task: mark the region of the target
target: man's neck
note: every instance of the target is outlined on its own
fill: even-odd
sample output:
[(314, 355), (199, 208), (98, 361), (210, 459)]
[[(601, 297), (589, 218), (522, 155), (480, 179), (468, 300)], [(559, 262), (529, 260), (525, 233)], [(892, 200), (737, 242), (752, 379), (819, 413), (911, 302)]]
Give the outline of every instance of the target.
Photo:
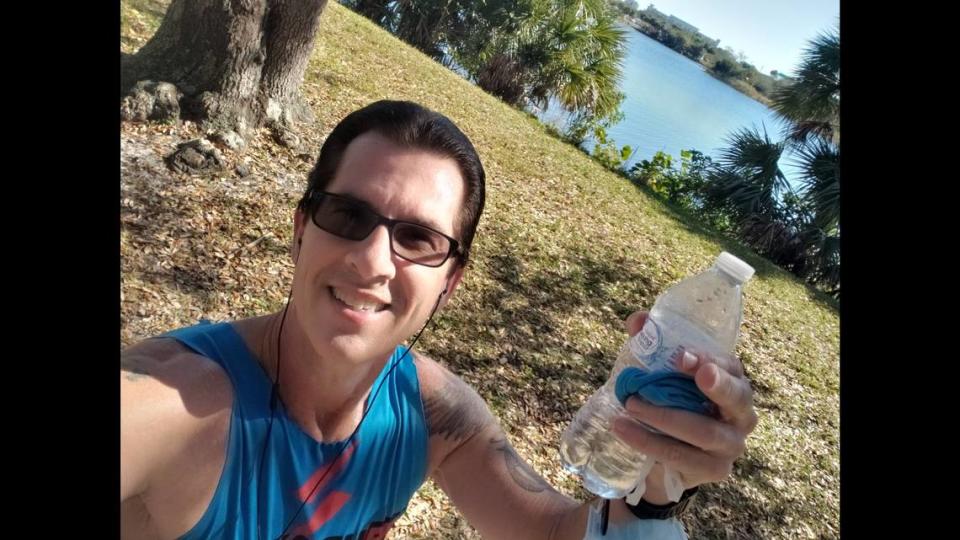
[(350, 436), (362, 417), (365, 402), (377, 377), (384, 365), (384, 361), (373, 361), (361, 364), (344, 362), (316, 350), (302, 331), (292, 306), (281, 328), (282, 311), (250, 321), (251, 338), (257, 345), (254, 352), (272, 382), (277, 380), (277, 340), (280, 339), (279, 362), (279, 397), (288, 415), (296, 421), (306, 433), (319, 441), (343, 440)]

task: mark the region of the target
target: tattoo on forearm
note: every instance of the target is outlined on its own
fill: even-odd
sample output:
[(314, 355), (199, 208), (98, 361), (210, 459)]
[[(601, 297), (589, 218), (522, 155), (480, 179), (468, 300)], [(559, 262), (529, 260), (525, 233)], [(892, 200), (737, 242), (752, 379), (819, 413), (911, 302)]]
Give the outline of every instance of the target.
[(480, 431), (490, 420), (490, 415), (483, 400), (463, 382), (450, 375), (439, 390), (424, 398), (423, 403), (430, 435), (440, 435), (445, 439), (464, 440)]
[(521, 458), (507, 441), (503, 438), (491, 438), (490, 443), (499, 451), (503, 454), (506, 467), (513, 480), (522, 488), (530, 492), (541, 492), (547, 490), (552, 490), (552, 487), (542, 478)]

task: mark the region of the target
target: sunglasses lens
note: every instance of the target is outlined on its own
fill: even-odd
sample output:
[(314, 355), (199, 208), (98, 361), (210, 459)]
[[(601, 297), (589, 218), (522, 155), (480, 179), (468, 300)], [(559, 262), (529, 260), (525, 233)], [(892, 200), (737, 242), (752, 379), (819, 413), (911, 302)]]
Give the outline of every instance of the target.
[(361, 240), (368, 236), (378, 222), (377, 216), (363, 205), (348, 199), (325, 195), (320, 201), (314, 214), (314, 220), (317, 226), (332, 234), (352, 240)]
[(450, 240), (435, 231), (413, 224), (397, 223), (393, 231), (393, 246), (398, 255), (413, 262), (430, 266), (438, 266), (444, 262), (450, 250)]

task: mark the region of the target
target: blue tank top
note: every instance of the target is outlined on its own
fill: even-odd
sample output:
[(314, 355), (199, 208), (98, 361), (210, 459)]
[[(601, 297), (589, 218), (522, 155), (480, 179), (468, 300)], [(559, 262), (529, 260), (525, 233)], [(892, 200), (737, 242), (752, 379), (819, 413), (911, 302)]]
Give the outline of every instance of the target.
[[(258, 533), (262, 539), (276, 539), (294, 518), (283, 539), (382, 539), (425, 479), (428, 435), (413, 356), (408, 354), (388, 375), (391, 366), (402, 358), (405, 349), (398, 346), (374, 382), (367, 405), (369, 411), (353, 441), (336, 457), (344, 442), (319, 443), (303, 432), (297, 423), (289, 417), (278, 399), (264, 459), (262, 476), (258, 475), (262, 450), (271, 413), (270, 398), (272, 382), (247, 347), (242, 338), (229, 323), (204, 323), (165, 334), (193, 351), (218, 363), (227, 373), (235, 391), (224, 467), (212, 500), (202, 517), (182, 539), (257, 539)], [(378, 396), (372, 398), (382, 380)], [(325, 473), (326, 477), (310, 492)], [(305, 501), (302, 511), (293, 518)]]

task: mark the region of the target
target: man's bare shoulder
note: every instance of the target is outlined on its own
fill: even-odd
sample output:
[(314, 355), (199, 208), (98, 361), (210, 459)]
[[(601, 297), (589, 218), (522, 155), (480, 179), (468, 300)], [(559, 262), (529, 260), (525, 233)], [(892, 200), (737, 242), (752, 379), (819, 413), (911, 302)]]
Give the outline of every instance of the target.
[(219, 409), (232, 403), (232, 386), (226, 372), (215, 362), (192, 351), (172, 338), (159, 337), (145, 340), (121, 352), (121, 389), (138, 394), (150, 393), (156, 398), (175, 397), (196, 416), (204, 416), (214, 409)]
[(415, 362), (420, 383), (422, 401), (431, 439), (438, 438), (452, 448), (458, 446), (486, 428), (497, 425), (497, 421), (482, 398), (472, 387), (439, 363), (418, 353), (415, 358)]
[[(229, 427), (229, 418), (233, 400), (233, 390), (229, 378), (220, 366), (213, 361), (189, 350), (174, 340), (167, 338), (152, 338), (135, 345), (121, 352), (120, 396), (121, 400), (121, 498), (142, 493), (154, 483), (154, 479), (181, 465), (185, 455), (203, 461), (207, 456), (197, 455), (195, 441), (207, 439), (221, 440)], [(213, 447), (210, 458), (222, 459), (222, 448)]]

